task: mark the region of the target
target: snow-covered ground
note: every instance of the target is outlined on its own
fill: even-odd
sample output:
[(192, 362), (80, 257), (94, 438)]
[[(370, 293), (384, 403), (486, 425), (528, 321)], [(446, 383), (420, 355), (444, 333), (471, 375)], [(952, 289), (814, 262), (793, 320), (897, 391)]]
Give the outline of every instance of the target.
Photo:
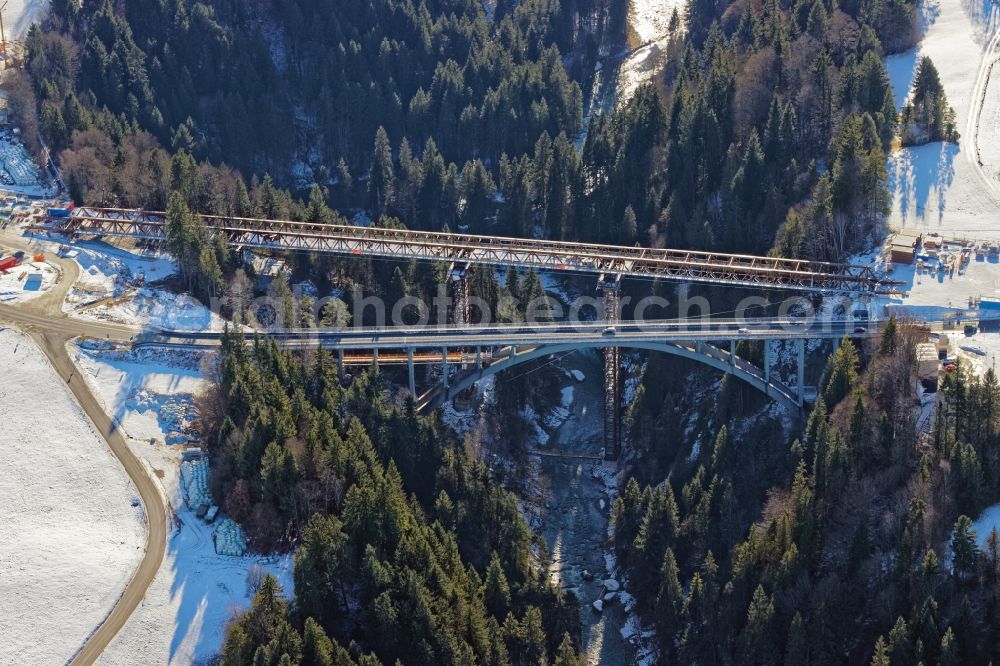
[(911, 309), (915, 313), (923, 313), (930, 316), (937, 314), (931, 308), (939, 308), (942, 312), (947, 310), (966, 309), (969, 305), (970, 298), (989, 297), (1000, 298), (1000, 263), (995, 259), (977, 259), (974, 255), (965, 269), (961, 271), (956, 270), (954, 276), (942, 270), (934, 272), (927, 269), (918, 269), (916, 265), (893, 264), (893, 269), (889, 277), (904, 284), (898, 288), (906, 293), (906, 297), (886, 297), (886, 302), (898, 304)]
[(141, 558), (145, 540), (145, 523), (135, 490), (120, 465), (39, 349), (25, 336), (8, 328), (0, 331), (0, 370), (4, 378), (0, 391), (0, 451), (3, 473), (0, 477), (0, 610), (4, 639), (0, 645), (0, 664), (54, 664), (67, 662), (112, 608)]
[[(889, 311), (904, 319), (914, 319), (929, 322), (937, 329), (946, 318), (958, 317), (962, 321), (980, 321), (975, 335), (966, 335), (963, 327), (944, 330), (951, 342), (950, 358), (957, 358), (979, 374), (990, 368), (996, 368), (1000, 357), (1000, 333), (996, 332), (999, 325), (1000, 311), (969, 307), (971, 303), (983, 297), (1000, 298), (1000, 260), (987, 256), (978, 258), (973, 254), (966, 268), (951, 273), (941, 270), (918, 269), (916, 265), (892, 264), (891, 278), (902, 282), (899, 295), (879, 297), (874, 310), (876, 316), (883, 317)], [(858, 263), (866, 263), (868, 259), (860, 259)]]
[(215, 554), (213, 531), (219, 523), (208, 525), (184, 504), (180, 481), (181, 447), (166, 444), (178, 430), (180, 415), (190, 412), (192, 397), (208, 386), (201, 370), (206, 362), (199, 354), (149, 351), (86, 350), (70, 343), (70, 354), (108, 413), (117, 418), (133, 451), (149, 466), (172, 510), (172, 530), (163, 564), (141, 604), (98, 662), (104, 664), (193, 664), (207, 661), (221, 650), (226, 623), (237, 613), (248, 608), (251, 598), (247, 584), (247, 572), (257, 564), (277, 576), (289, 597), (292, 591), (292, 557), (228, 557)]
[(24, 145), (15, 138), (0, 138), (0, 163), (2, 163), (2, 171), (0, 171), (0, 188), (13, 188), (30, 191), (34, 188), (41, 188), (39, 168), (32, 160), (30, 155)]
[(9, 0), (4, 9), (5, 20), (4, 25), (8, 39), (20, 39), (25, 36), (32, 23), (40, 21), (49, 4), (48, 0)]
[[(154, 252), (135, 252), (122, 249), (101, 241), (74, 241), (62, 255), (77, 261), (81, 269), (77, 283), (78, 291), (76, 301), (87, 301), (99, 296), (119, 296), (137, 282), (149, 282), (169, 277), (177, 272), (176, 263), (169, 256)], [(45, 246), (54, 252), (60, 246), (45, 240)]]
[(987, 539), (994, 528), (1000, 531), (1000, 503), (989, 507), (983, 511), (973, 524), (973, 529), (976, 533), (978, 543), (981, 548), (985, 547)]
[[(893, 228), (908, 227), (972, 241), (1000, 239), (1000, 192), (990, 160), (1000, 157), (1000, 72), (987, 76), (1000, 54), (1000, 8), (989, 0), (926, 0), (920, 4), (923, 39), (913, 50), (885, 59), (899, 109), (905, 102), (919, 58), (929, 55), (938, 70), (961, 135), (957, 144), (939, 142), (894, 151), (888, 159), (890, 191), (894, 200), (889, 222)], [(894, 264), (891, 278), (902, 281), (904, 295), (883, 300), (918, 318), (939, 319), (950, 313), (964, 312), (973, 317), (978, 313), (967, 310), (971, 299), (1000, 296), (1000, 264), (994, 258), (973, 258), (967, 268), (953, 275)], [(980, 372), (994, 366), (1000, 355), (1000, 334), (986, 331), (967, 338), (962, 331), (948, 332), (953, 341), (951, 354)], [(981, 311), (980, 318), (1000, 315)], [(978, 161), (983, 160), (985, 167), (981, 172)]]
[(618, 73), (617, 94), (617, 101), (627, 100), (641, 84), (651, 80), (662, 69), (669, 40), (669, 24), (672, 13), (676, 9), (682, 18), (681, 22), (683, 26), (683, 15), (685, 3), (681, 0), (631, 0), (628, 17), (630, 36), (634, 42), (634, 49), (623, 62)]
[(125, 297), (78, 308), (72, 313), (76, 316), (138, 326), (143, 328), (150, 327), (178, 330), (222, 330), (225, 322), (222, 318), (196, 299), (186, 294), (177, 294), (163, 290), (146, 288), (141, 288)]
[(925, 0), (921, 5), (923, 39), (917, 47), (908, 52), (887, 58), (886, 62), (896, 97), (897, 106), (901, 108), (910, 87), (917, 62), (924, 56), (930, 56), (938, 70), (950, 104), (955, 109), (960, 137), (958, 144), (933, 143), (894, 151), (888, 158), (889, 186), (894, 202), (889, 222), (892, 227), (911, 227), (959, 234), (975, 238), (1000, 239), (1000, 195), (991, 195), (976, 165), (976, 108), (980, 99), (985, 99), (984, 132), (977, 142), (984, 149), (995, 148), (1000, 137), (1000, 121), (996, 117), (1000, 88), (1000, 82), (994, 81), (985, 92), (981, 65), (995, 58), (997, 45), (993, 38), (1000, 23), (1000, 9), (989, 0)]
[(5, 272), (0, 272), (0, 303), (16, 303), (32, 300), (48, 290), (56, 282), (59, 270), (46, 262), (26, 262)]
[(496, 393), (496, 376), (489, 376), (475, 385), (476, 396), (472, 403), (477, 407), (463, 411), (455, 409), (453, 401), (447, 401), (442, 407), (441, 417), (443, 422), (460, 434), (469, 433), (482, 423), (483, 411), (495, 403)]
[(172, 444), (185, 442), (190, 429), (190, 423), (196, 416), (192, 403), (193, 397), (208, 388), (201, 372), (201, 364), (206, 361), (201, 354), (150, 349), (129, 351), (98, 351), (86, 349), (71, 343), (68, 347), (72, 358), (103, 403), (105, 409), (116, 421), (129, 437), (138, 440)]
[[(73, 316), (133, 325), (139, 327), (155, 327), (178, 330), (222, 330), (225, 321), (203, 303), (188, 295), (145, 286), (150, 282), (170, 277), (177, 272), (176, 262), (170, 256), (154, 251), (131, 251), (99, 241), (86, 241), (63, 247), (62, 255), (75, 261), (80, 267), (80, 274), (64, 305), (64, 309)], [(39, 245), (50, 251), (58, 251), (60, 246), (46, 239), (39, 238)]]
[(223, 330), (224, 320), (202, 303), (193, 297), (147, 286), (151, 282), (170, 277), (177, 272), (177, 264), (170, 256), (154, 250), (129, 250), (111, 245), (102, 241), (74, 241), (69, 245), (36, 235), (34, 244), (48, 252), (59, 252), (62, 256), (74, 260), (80, 267), (79, 276), (64, 305), (64, 310), (73, 316), (143, 327), (155, 327), (179, 330)]
[(212, 537), (213, 526), (207, 525), (184, 508), (177, 514), (177, 529), (170, 538), (163, 564), (142, 602), (119, 635), (115, 638), (98, 660), (98, 664), (128, 666), (136, 664), (198, 664), (208, 661), (222, 649), (227, 623), (236, 615), (249, 607), (252, 598), (247, 582), (247, 573), (253, 565), (260, 565), (277, 577), (288, 597), (292, 589), (292, 557), (228, 557), (215, 554)]

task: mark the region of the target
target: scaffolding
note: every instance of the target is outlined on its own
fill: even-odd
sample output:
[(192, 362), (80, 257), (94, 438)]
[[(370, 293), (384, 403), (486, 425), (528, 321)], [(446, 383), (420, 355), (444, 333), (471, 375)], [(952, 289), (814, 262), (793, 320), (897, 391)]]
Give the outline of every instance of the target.
[[(617, 460), (621, 452), (622, 436), (621, 397), (620, 385), (621, 381), (621, 360), (619, 346), (609, 346), (604, 348), (604, 459), (609, 460)], [(603, 316), (609, 327), (614, 327), (619, 320), (620, 311), (619, 282), (604, 280), (603, 275), (598, 287), (603, 296)]]

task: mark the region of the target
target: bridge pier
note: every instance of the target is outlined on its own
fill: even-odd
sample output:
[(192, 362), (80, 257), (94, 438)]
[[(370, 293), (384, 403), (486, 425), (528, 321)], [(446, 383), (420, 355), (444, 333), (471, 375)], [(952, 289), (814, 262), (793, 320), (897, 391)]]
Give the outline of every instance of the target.
[(448, 351), (447, 347), (442, 347), (441, 351), (442, 357), (441, 365), (442, 373), (442, 380), (445, 392), (445, 399), (447, 400), (450, 394), (449, 385), (449, 378), (448, 355), (447, 357)]
[(796, 390), (798, 406), (803, 407), (805, 400), (805, 387), (804, 383), (805, 371), (805, 340), (802, 338), (798, 338), (796, 343), (797, 349), (797, 385)]
[(338, 373), (340, 382), (343, 383), (346, 378), (345, 366), (344, 355), (344, 350), (340, 347), (338, 350)]
[[(604, 348), (604, 459), (609, 460), (617, 460), (621, 452), (621, 437), (620, 370), (621, 366), (620, 349), (615, 346)], [(619, 301), (619, 281), (609, 281), (602, 279), (599, 285), (603, 298), (604, 319), (612, 325), (618, 321)]]
[(453, 262), (449, 270), (451, 297), (451, 321), (457, 325), (471, 324), (471, 291), (468, 266), (457, 268)]
[(414, 356), (414, 348), (407, 348), (408, 383), (409, 391), (412, 398), (416, 400), (415, 379)]
[(770, 379), (772, 359), (771, 358), (771, 343), (768, 339), (763, 342), (764, 350), (763, 372), (765, 396), (769, 397), (771, 396), (771, 388)]
[[(453, 262), (449, 269), (451, 297), (451, 319), (455, 325), (470, 325), (472, 316), (471, 307), (471, 292), (470, 265), (458, 266)], [(456, 403), (470, 404), (476, 390), (474, 385), (456, 394)], [(463, 371), (469, 365), (464, 362), (464, 354), (460, 367)], [(481, 368), (479, 351), (477, 347), (477, 368)], [(464, 352), (466, 348), (459, 348), (458, 351)]]
[(771, 358), (771, 345), (770, 341), (766, 340), (764, 342), (764, 364), (763, 369), (764, 379), (766, 384), (770, 384)]

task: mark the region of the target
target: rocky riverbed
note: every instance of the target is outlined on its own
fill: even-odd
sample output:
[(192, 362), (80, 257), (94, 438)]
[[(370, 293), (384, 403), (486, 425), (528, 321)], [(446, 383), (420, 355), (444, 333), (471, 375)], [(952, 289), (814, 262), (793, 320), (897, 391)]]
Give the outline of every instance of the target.
[(590, 664), (622, 664), (632, 661), (632, 649), (620, 634), (626, 618), (618, 582), (614, 578), (614, 563), (606, 548), (610, 507), (616, 492), (614, 464), (608, 465), (601, 460), (603, 441), (603, 359), (598, 351), (575, 353), (564, 360), (563, 366), (567, 371), (566, 385), (574, 388), (569, 418), (553, 433), (546, 447), (540, 448), (538, 471), (543, 503), (539, 510), (541, 530), (550, 551), (551, 564), (549, 573), (552, 581), (577, 595), (583, 625), (582, 646)]

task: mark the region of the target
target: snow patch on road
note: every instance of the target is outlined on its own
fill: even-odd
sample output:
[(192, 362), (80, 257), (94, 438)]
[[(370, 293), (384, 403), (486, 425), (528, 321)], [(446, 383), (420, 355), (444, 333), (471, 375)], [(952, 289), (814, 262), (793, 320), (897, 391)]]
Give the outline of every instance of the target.
[(0, 388), (0, 449), (4, 473), (0, 477), (0, 614), (4, 628), (4, 640), (0, 648), (0, 663), (19, 664), (66, 663), (114, 606), (142, 556), (145, 539), (144, 520), (137, 495), (126, 474), (40, 350), (28, 337), (7, 328), (0, 330), (0, 366), (5, 381)]

